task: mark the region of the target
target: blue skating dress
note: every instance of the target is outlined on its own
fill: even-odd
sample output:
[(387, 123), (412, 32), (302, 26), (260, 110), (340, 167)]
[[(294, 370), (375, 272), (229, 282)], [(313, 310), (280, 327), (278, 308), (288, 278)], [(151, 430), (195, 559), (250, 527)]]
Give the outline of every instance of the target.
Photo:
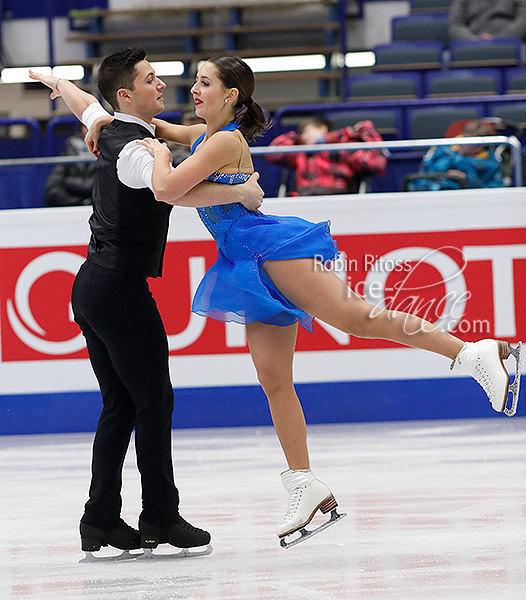
[[(193, 300), (192, 311), (200, 315), (223, 321), (235, 322), (244, 324), (258, 321), (269, 324), (287, 326), (299, 321), (304, 328), (312, 332), (313, 317), (286, 299), (277, 289), (261, 267), (265, 261), (316, 257), (325, 263), (332, 260), (338, 256), (337, 246), (330, 234), (330, 221), (315, 224), (294, 216), (278, 216), (258, 214), (249, 211), (239, 203), (206, 207), (197, 208), (200, 218), (216, 241), (218, 249), (218, 259), (207, 272), (199, 285)], [(205, 180), (232, 185), (245, 182), (251, 175), (240, 173), (231, 174), (213, 173)], [(230, 132), (239, 126), (235, 121), (222, 128)], [(191, 149), (191, 155), (205, 136), (205, 133), (196, 140)]]

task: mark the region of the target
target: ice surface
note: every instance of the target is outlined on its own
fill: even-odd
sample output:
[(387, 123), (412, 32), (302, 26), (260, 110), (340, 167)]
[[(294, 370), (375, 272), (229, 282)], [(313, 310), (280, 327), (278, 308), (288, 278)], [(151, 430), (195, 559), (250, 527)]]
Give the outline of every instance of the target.
[[(522, 600), (526, 594), (526, 419), (498, 417), (486, 420), (334, 425), (309, 427), (309, 441), (314, 472), (329, 485), (347, 517), (320, 534), (291, 549), (282, 549), (274, 532), (288, 501), (278, 475), (286, 467), (272, 428), (174, 430), (173, 441), (176, 478), (182, 497), (181, 512), (189, 521), (212, 532), (213, 555), (203, 557), (161, 561), (80, 564), (78, 524), (87, 490), (92, 435), (83, 434), (0, 437), (0, 600), (34, 600), (220, 600), (335, 600)], [(135, 526), (140, 509), (140, 487), (132, 450), (125, 465), (123, 518)]]

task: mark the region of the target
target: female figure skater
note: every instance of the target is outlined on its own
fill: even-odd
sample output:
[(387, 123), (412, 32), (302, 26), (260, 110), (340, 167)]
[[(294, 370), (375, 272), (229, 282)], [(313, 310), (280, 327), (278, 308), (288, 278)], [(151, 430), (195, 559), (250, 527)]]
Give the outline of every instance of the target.
[[(471, 375), (482, 385), (496, 411), (505, 411), (508, 394), (508, 375), (502, 361), (512, 353), (519, 360), (521, 347), (511, 348), (508, 342), (492, 340), (467, 343), (424, 320), (402, 312), (377, 309), (363, 300), (332, 272), (319, 267), (338, 256), (336, 245), (330, 234), (328, 222), (314, 224), (299, 218), (250, 213), (238, 203), (197, 209), (203, 222), (217, 242), (219, 257), (200, 283), (193, 302), (192, 311), (220, 320), (245, 323), (250, 351), (260, 383), (268, 399), (275, 428), (289, 467), (280, 477), (289, 494), (289, 504), (276, 532), (286, 547), (285, 536), (304, 529), (319, 508), (324, 514), (338, 505), (327, 486), (315, 477), (310, 468), (305, 420), (300, 402), (294, 390), (292, 368), (298, 323), (311, 331), (314, 316), (353, 336), (389, 340), (441, 354), (451, 360), (453, 372)], [(152, 185), (157, 200), (171, 203), (204, 180), (235, 184), (245, 181), (254, 170), (247, 142), (268, 126), (262, 109), (252, 98), (254, 87), (253, 73), (246, 63), (234, 56), (209, 59), (199, 69), (192, 90), (196, 114), (207, 124), (184, 127), (154, 119), (159, 137), (191, 146), (191, 156), (172, 170), (170, 151), (165, 144), (150, 138), (140, 141), (154, 157)]]

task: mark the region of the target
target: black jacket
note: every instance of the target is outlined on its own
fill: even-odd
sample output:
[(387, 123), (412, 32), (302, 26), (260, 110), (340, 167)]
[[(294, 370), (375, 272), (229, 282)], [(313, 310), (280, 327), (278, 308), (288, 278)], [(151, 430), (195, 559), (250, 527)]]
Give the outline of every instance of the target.
[[(92, 190), (95, 177), (96, 163), (94, 162), (61, 164), (55, 166), (46, 182), (44, 189), (44, 197), (47, 207), (65, 206), (88, 205), (92, 203)], [(69, 156), (89, 156), (89, 152), (81, 136), (74, 136), (68, 140), (63, 154)]]

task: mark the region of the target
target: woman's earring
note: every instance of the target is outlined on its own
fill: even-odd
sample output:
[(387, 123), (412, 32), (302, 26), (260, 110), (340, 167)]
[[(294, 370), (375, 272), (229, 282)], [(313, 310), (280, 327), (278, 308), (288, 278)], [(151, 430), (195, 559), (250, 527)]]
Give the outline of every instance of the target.
[(225, 98), (225, 103), (229, 102), (228, 101), (228, 98)]

